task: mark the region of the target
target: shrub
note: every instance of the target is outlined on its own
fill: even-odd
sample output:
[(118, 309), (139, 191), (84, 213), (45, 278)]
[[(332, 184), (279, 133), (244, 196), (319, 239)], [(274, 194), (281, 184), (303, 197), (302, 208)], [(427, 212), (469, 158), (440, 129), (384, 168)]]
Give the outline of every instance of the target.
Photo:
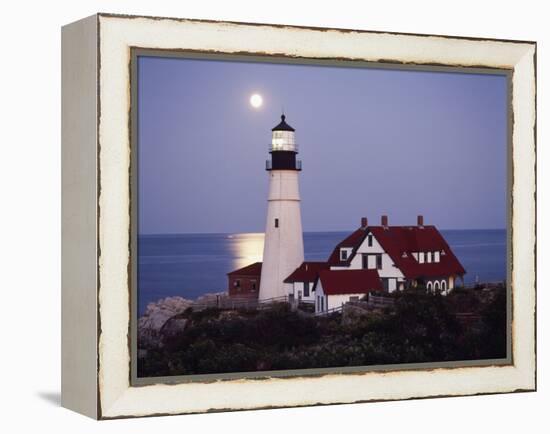
[[(506, 290), (502, 288), (488, 294), (470, 291), (460, 292), (448, 297), (427, 293), (419, 288), (396, 293), (394, 305), (388, 309), (357, 317), (343, 325), (340, 314), (316, 317), (293, 311), (285, 304), (278, 304), (256, 311), (221, 311), (215, 308), (199, 312), (187, 311), (189, 321), (184, 331), (166, 338), (163, 349), (148, 352), (145, 358), (139, 359), (138, 372), (140, 376), (176, 375), (285, 369), (295, 369), (443, 361), (504, 357), (506, 349)], [(463, 328), (454, 315), (463, 305), (472, 306), (484, 317), (480, 327)]]

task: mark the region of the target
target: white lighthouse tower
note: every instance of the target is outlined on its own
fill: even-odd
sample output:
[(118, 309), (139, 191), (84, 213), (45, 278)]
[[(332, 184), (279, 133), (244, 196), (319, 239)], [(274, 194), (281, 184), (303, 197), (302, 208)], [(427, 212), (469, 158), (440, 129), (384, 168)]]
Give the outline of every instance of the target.
[(266, 161), (266, 169), (269, 175), (269, 189), (263, 260), (260, 283), (259, 300), (265, 300), (289, 295), (291, 284), (285, 284), (284, 280), (298, 267), (303, 263), (304, 255), (300, 205), (299, 182), (299, 174), (301, 170), (301, 161), (297, 160), (298, 147), (295, 141), (295, 130), (286, 123), (284, 113), (280, 123), (272, 129), (272, 140), (270, 148), (271, 160)]

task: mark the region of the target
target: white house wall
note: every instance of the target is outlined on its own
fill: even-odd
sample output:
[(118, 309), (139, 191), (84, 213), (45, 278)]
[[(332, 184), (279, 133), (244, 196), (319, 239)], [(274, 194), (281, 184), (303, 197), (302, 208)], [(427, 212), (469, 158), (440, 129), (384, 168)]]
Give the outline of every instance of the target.
[(329, 295), (326, 297), (327, 301), (327, 310), (341, 307), (345, 303), (349, 302), (352, 297), (356, 297), (360, 299), (366, 295), (363, 293), (359, 293), (355, 294), (347, 294)]
[(320, 297), (324, 299), (323, 311), (325, 311), (336, 308), (340, 307), (344, 304), (350, 301), (350, 298), (355, 297), (360, 299), (366, 295), (364, 293), (360, 293), (329, 295), (325, 294), (320, 280), (318, 280), (317, 283), (314, 300), (315, 300), (315, 312), (321, 312), (319, 300)]
[(292, 289), (289, 293), (289, 295), (293, 295), (296, 298), (298, 298), (298, 294), (301, 290), (303, 295), (303, 282), (294, 282), (292, 285)]
[[(321, 307), (319, 301), (320, 297), (326, 298), (322, 287), (322, 283), (318, 277), (316, 284), (315, 297), (315, 311), (316, 313), (321, 311)], [(325, 301), (325, 307), (326, 305), (326, 299)]]
[(315, 299), (315, 295), (314, 297), (315, 292), (313, 290), (314, 282), (308, 282), (309, 288), (309, 295), (305, 297), (305, 283), (303, 282), (294, 282), (291, 293), (297, 301), (299, 297), (299, 291), (301, 291), (302, 295), (302, 300), (309, 301), (314, 301)]
[(367, 235), (362, 243), (357, 250), (358, 253), (385, 253), (384, 249), (382, 247), (379, 243), (374, 235), (372, 235), (372, 246), (368, 247), (368, 237), (369, 233)]
[[(394, 264), (391, 258), (384, 250), (373, 235), (373, 239), (372, 246), (368, 246), (368, 235), (364, 240), (357, 250), (355, 256), (352, 260), (348, 269), (362, 269), (362, 254), (382, 254), (382, 268), (378, 270), (378, 272), (381, 278), (393, 278), (402, 279), (405, 277), (398, 268)], [(376, 262), (375, 258), (369, 258), (369, 267), (373, 266), (375, 269)], [(374, 261), (372, 265), (370, 261)]]

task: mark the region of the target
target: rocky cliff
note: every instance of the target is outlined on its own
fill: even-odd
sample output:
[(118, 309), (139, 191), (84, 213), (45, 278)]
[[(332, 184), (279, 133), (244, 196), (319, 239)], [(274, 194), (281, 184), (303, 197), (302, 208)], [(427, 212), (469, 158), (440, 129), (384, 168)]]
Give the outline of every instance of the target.
[(164, 298), (147, 305), (146, 312), (138, 319), (138, 348), (142, 349), (155, 348), (161, 347), (163, 337), (172, 335), (184, 329), (187, 324), (187, 320), (178, 316), (188, 308), (195, 306), (200, 310), (210, 305), (214, 307), (219, 299), (227, 297), (227, 293), (223, 292), (217, 293), (209, 293), (201, 296), (195, 300), (190, 300), (177, 296)]
[(138, 319), (138, 347), (143, 349), (155, 347), (161, 345), (161, 329), (169, 319), (183, 312), (193, 304), (192, 300), (182, 298), (178, 296), (162, 298), (156, 302), (148, 304), (145, 314)]

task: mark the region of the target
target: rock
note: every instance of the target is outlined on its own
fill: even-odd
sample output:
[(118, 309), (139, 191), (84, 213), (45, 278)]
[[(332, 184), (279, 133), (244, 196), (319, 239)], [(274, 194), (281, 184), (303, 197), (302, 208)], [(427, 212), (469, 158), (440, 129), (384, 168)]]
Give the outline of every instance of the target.
[(167, 320), (161, 329), (160, 333), (163, 339), (172, 337), (178, 334), (184, 330), (187, 325), (189, 321), (187, 318), (179, 318), (178, 315)]
[(149, 303), (145, 313), (138, 321), (138, 348), (153, 348), (161, 345), (161, 329), (169, 319), (183, 312), (192, 305), (193, 301), (177, 296), (173, 297), (167, 297), (154, 303)]
[(199, 305), (203, 307), (210, 304), (215, 307), (217, 299), (224, 298), (228, 296), (226, 292), (221, 292), (217, 293), (210, 293), (199, 297), (194, 301), (177, 296), (164, 298), (152, 303), (148, 303), (145, 314), (138, 321), (138, 348), (143, 349), (158, 348), (163, 346), (163, 338), (167, 337), (171, 337), (184, 330), (187, 325), (187, 319), (183, 318), (173, 318), (175, 317), (194, 305)]

